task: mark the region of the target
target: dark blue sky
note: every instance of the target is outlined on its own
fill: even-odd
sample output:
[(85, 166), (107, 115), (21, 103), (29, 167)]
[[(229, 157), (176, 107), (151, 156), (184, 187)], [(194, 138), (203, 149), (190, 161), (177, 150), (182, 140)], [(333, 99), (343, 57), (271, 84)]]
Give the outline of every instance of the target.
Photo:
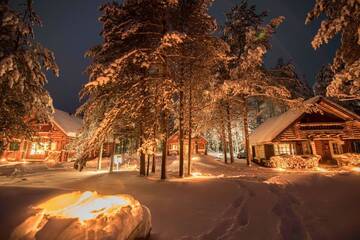
[[(60, 77), (56, 78), (48, 73), (49, 83), (47, 87), (54, 101), (55, 107), (73, 113), (79, 105), (78, 93), (83, 85), (88, 80), (84, 71), (89, 63), (84, 57), (84, 53), (91, 47), (101, 42), (99, 34), (101, 27), (98, 21), (99, 14), (98, 7), (107, 0), (35, 0), (35, 9), (42, 19), (44, 27), (35, 29), (36, 39), (45, 46), (54, 51), (57, 62), (60, 68)], [(306, 14), (314, 4), (314, 0), (249, 0), (249, 4), (256, 4), (258, 11), (268, 10), (269, 18), (282, 15), (286, 17), (284, 24), (280, 27), (272, 42), (273, 48), (268, 54), (265, 61), (267, 66), (273, 66), (278, 58), (292, 59), (296, 65), (299, 75), (305, 74), (308, 82), (312, 85), (316, 74), (324, 64), (330, 63), (335, 53), (338, 42), (334, 41), (314, 52), (310, 43), (319, 25), (319, 20), (309, 26), (304, 25)], [(238, 1), (234, 0), (216, 0), (211, 10), (211, 14), (215, 17), (220, 25), (224, 20), (224, 14)]]

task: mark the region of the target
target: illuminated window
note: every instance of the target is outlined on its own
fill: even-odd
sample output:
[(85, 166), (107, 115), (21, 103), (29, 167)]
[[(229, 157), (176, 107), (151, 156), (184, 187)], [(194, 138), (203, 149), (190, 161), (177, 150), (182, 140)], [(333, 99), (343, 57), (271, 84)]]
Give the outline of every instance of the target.
[(44, 155), (49, 148), (49, 143), (45, 142), (47, 143), (43, 143), (34, 142), (31, 146), (31, 150), (30, 154), (33, 155)]
[(175, 144), (172, 145), (172, 150), (177, 150), (177, 145)]
[(294, 153), (294, 148), (293, 144), (283, 143), (279, 144), (274, 145), (275, 155), (293, 155)]
[(255, 149), (255, 157), (256, 155), (258, 159), (262, 159), (265, 158), (265, 149), (264, 145), (258, 145), (260, 146), (256, 146)]
[(56, 151), (57, 149), (57, 143), (55, 142), (51, 142), (50, 148), (52, 151)]

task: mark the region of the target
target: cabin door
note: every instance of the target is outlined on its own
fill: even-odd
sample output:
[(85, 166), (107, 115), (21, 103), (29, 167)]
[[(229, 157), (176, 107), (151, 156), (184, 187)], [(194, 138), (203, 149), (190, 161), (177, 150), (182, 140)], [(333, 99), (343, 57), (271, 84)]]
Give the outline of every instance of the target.
[(320, 161), (322, 163), (331, 163), (333, 159), (332, 160), (332, 155), (331, 153), (329, 141), (325, 141), (321, 140), (323, 141), (315, 141), (317, 152), (318, 155), (322, 155), (320, 156), (322, 157)]

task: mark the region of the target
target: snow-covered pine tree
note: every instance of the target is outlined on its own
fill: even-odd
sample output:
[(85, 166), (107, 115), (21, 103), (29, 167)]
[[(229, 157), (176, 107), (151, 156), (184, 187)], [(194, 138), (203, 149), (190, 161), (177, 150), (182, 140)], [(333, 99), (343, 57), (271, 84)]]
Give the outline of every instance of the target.
[(325, 65), (325, 67), (324, 65), (316, 76), (316, 80), (313, 86), (313, 91), (315, 95), (327, 96), (327, 88), (333, 79), (334, 75), (330, 65)]
[(103, 43), (90, 50), (86, 55), (92, 58), (93, 62), (88, 68), (89, 82), (82, 91), (82, 96), (88, 96), (86, 103), (77, 111), (84, 116), (85, 125), (82, 157), (78, 159), (77, 164), (84, 165), (87, 158), (94, 149), (98, 149), (99, 145), (106, 140), (109, 135), (121, 136), (124, 132), (131, 133), (132, 137), (137, 138), (140, 161), (140, 174), (145, 176), (145, 155), (155, 148), (155, 138), (163, 136), (153, 136), (154, 130), (159, 124), (159, 113), (164, 110), (171, 101), (171, 81), (168, 77), (160, 49), (166, 32), (168, 8), (173, 5), (173, 1), (157, 0), (127, 0), (122, 3), (115, 2), (104, 4), (101, 8), (103, 14), (100, 20), (103, 25), (102, 35)]
[(44, 47), (34, 40), (33, 27), (41, 24), (40, 19), (34, 11), (31, 0), (25, 1), (25, 9), (14, 10), (9, 5), (9, 0), (1, 0), (0, 3), (0, 100), (0, 142), (3, 141), (7, 142), (14, 138), (30, 138), (33, 134), (29, 121), (48, 121), (53, 111), (52, 100), (44, 86), (48, 82), (44, 73), (45, 70), (51, 70), (58, 77), (59, 71), (55, 62), (53, 53), (48, 49)]
[(275, 18), (268, 25), (262, 26), (263, 19), (266, 15), (266, 13), (257, 14), (254, 6), (248, 6), (247, 1), (243, 1), (240, 5), (233, 8), (231, 12), (227, 14), (228, 18), (224, 28), (224, 38), (231, 50), (228, 55), (228, 59), (220, 71), (220, 83), (215, 96), (221, 100), (229, 101), (241, 105), (243, 109), (242, 114), (242, 118), (244, 126), (244, 137), (246, 148), (248, 163), (250, 166), (249, 136), (248, 107), (249, 99), (256, 97), (271, 97), (275, 98), (290, 97), (289, 92), (282, 86), (273, 82), (272, 79), (267, 77), (262, 67), (264, 55), (270, 47), (269, 40), (277, 27), (282, 23), (284, 17)]
[[(194, 94), (194, 86), (198, 84), (206, 85), (211, 78), (211, 67), (219, 56), (218, 54), (223, 47), (220, 40), (212, 35), (216, 28), (216, 24), (213, 18), (209, 14), (209, 10), (212, 0), (200, 0), (196, 1), (190, 0), (179, 0), (176, 5), (171, 14), (171, 27), (169, 36), (175, 44), (171, 44), (167, 49), (167, 65), (170, 73), (174, 78), (177, 90), (176, 98), (179, 136), (179, 176), (184, 177), (184, 143), (186, 127), (185, 120), (186, 113), (188, 117), (188, 128), (189, 144), (191, 140), (192, 120), (191, 110), (195, 97), (201, 96), (201, 92)], [(191, 161), (190, 147), (188, 150), (188, 157)], [(187, 169), (190, 170), (190, 161)], [(188, 108), (186, 112), (186, 103)]]
[[(250, 6), (246, 0), (244, 0), (232, 8), (230, 12), (226, 14), (226, 21), (224, 27), (223, 26), (222, 38), (227, 44), (229, 49), (227, 57), (223, 58), (223, 62), (218, 64), (217, 70), (218, 86), (223, 84), (223, 82), (230, 79), (230, 69), (235, 68), (238, 63), (238, 59), (244, 54), (246, 42), (246, 35), (249, 28), (252, 28), (256, 30), (260, 27), (263, 22), (263, 19), (267, 16), (267, 12), (257, 13), (255, 5)], [(239, 103), (231, 100), (232, 93), (218, 92), (219, 89), (216, 86), (215, 91), (216, 99), (218, 100), (213, 107), (213, 114), (225, 114), (220, 116), (219, 120), (221, 124), (225, 129), (221, 128), (220, 133), (224, 145), (228, 143), (230, 154), (230, 162), (233, 163), (234, 159), (232, 128), (232, 121), (236, 116), (233, 109), (239, 108)], [(227, 147), (225, 146), (224, 151), (224, 159), (226, 163), (227, 159), (226, 153)], [(224, 109), (220, 111), (219, 107)]]
[(327, 95), (335, 97), (341, 100), (360, 100), (360, 30), (360, 1), (356, 0), (334, 0), (330, 1), (326, 0), (316, 0), (314, 8), (309, 12), (305, 23), (308, 24), (320, 16), (325, 16), (318, 31), (312, 42), (313, 49), (317, 49), (322, 45), (327, 43), (337, 35), (340, 35), (341, 39), (341, 45), (337, 51), (332, 65), (332, 69), (335, 74), (333, 80), (327, 88)]
[(305, 79), (299, 77), (296, 71), (296, 68), (294, 64), (291, 60), (286, 63), (280, 58), (276, 66), (268, 71), (269, 77), (274, 79), (272, 80), (284, 86), (291, 92), (292, 98), (301, 98), (305, 99), (309, 98), (313, 96), (312, 90)]
[[(251, 98), (259, 98), (288, 99), (292, 96), (285, 87), (278, 83), (274, 82), (272, 78), (269, 78), (262, 67), (263, 63), (263, 59), (267, 51), (270, 47), (269, 41), (271, 37), (275, 32), (276, 28), (283, 22), (284, 17), (279, 17), (274, 19), (268, 24), (264, 26), (258, 25), (250, 26), (245, 29), (245, 45), (243, 46), (243, 50), (238, 50), (242, 55), (231, 55), (232, 57), (228, 65), (228, 70), (230, 78), (225, 80), (220, 88), (220, 92), (229, 99), (230, 99), (243, 105), (243, 118), (245, 147), (247, 155), (247, 162), (249, 166), (251, 157), (249, 149), (249, 140), (248, 103)], [(231, 34), (226, 32), (225, 32), (225, 34)], [(233, 35), (237, 33), (230, 33)], [(235, 21), (236, 17), (232, 20)]]

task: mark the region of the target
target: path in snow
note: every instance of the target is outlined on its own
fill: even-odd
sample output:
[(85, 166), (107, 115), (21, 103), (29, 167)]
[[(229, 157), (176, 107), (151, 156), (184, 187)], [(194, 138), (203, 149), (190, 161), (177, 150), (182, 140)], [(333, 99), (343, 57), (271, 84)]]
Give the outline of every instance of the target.
[[(29, 206), (43, 200), (60, 193), (81, 190), (97, 191), (103, 194), (113, 194), (126, 193), (132, 195), (150, 208), (153, 216), (153, 232), (152, 239), (189, 239), (193, 240), (234, 239), (360, 239), (360, 223), (358, 219), (360, 215), (360, 191), (358, 191), (360, 183), (360, 175), (345, 173), (328, 174), (316, 173), (279, 172), (254, 166), (249, 169), (242, 162), (231, 165), (226, 165), (211, 158), (205, 157), (194, 161), (194, 171), (217, 175), (224, 174), (226, 178), (193, 178), (180, 181), (172, 181), (162, 182), (152, 178), (147, 179), (138, 177), (136, 172), (122, 172), (111, 174), (88, 171), (80, 173), (70, 170), (49, 170), (39, 171), (19, 177), (0, 177), (0, 239), (5, 239), (15, 226), (24, 220), (29, 213)], [(176, 167), (176, 160), (168, 163)]]

